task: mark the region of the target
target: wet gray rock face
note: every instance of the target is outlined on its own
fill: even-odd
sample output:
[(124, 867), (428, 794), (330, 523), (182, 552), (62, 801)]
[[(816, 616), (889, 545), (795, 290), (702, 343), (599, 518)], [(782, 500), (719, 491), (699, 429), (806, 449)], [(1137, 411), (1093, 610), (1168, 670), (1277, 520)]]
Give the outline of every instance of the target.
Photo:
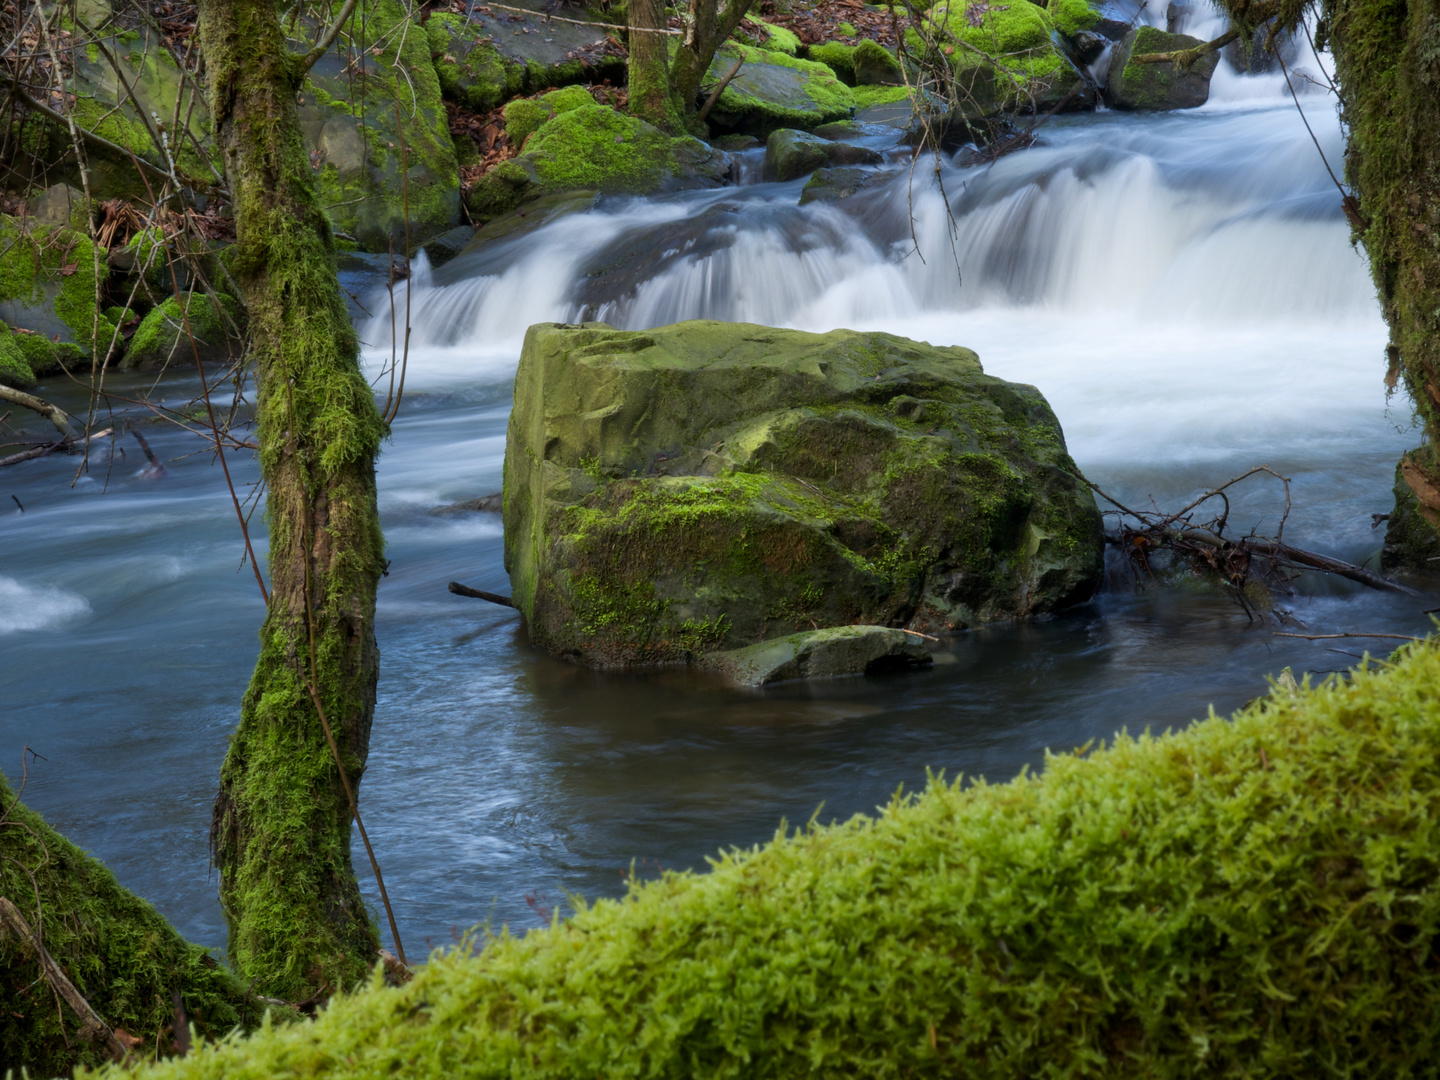
[(768, 640), (745, 648), (706, 654), (696, 664), (742, 686), (759, 686), (800, 679), (816, 679), (927, 667), (933, 662), (921, 638), (897, 629), (877, 626), (853, 625), (802, 632)]

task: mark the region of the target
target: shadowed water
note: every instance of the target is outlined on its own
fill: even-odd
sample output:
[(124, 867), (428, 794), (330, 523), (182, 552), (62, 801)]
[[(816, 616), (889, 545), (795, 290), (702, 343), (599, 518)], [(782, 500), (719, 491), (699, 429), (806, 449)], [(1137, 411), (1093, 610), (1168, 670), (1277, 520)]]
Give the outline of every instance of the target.
[[(838, 204), (796, 207), (800, 182), (605, 204), (411, 278), (412, 336), (404, 406), (380, 465), (380, 500), (393, 567), (379, 589), (382, 684), (362, 803), (411, 954), (487, 918), (525, 928), (567, 893), (617, 895), (629, 870), (698, 867), (720, 847), (764, 841), (780, 823), (864, 813), (932, 770), (1000, 778), (1119, 728), (1170, 727), (1263, 693), (1267, 672), (1341, 669), (1366, 645), (1275, 638), (1225, 599), (1197, 588), (1135, 593), (1122, 576), (1093, 604), (1042, 623), (977, 630), (944, 645), (931, 672), (735, 693), (683, 674), (597, 675), (530, 651), (511, 612), (447, 594), (448, 580), (508, 593), (497, 517), (430, 514), (431, 508), (498, 490), (512, 377), (524, 329), (534, 321), (597, 318), (636, 328), (699, 316), (814, 328), (873, 328), (977, 349), (988, 372), (1043, 388), (1081, 468), (1125, 501), (1172, 503), (1263, 461), (1294, 479), (1288, 539), (1361, 562), (1380, 547), (1369, 515), (1387, 511), (1394, 460), (1414, 441), (1403, 405), (1388, 413), (1382, 381), (1385, 329), (1317, 151), (1277, 78), (1242, 79), (1222, 67), (1211, 107), (1159, 118), (1103, 114), (1053, 121), (1039, 147), (972, 170), (923, 166)], [(25, 797), (198, 940), (220, 945), (225, 935), (205, 858), (210, 798), (255, 652), (261, 607), (220, 473), (184, 434), (157, 429), (149, 436), (170, 474), (146, 481), (136, 449), (69, 488), (75, 462), (55, 457), (4, 470), (0, 520), (0, 766), (16, 777), (26, 742), (38, 752)], [(1306, 581), (1288, 606), (1313, 630), (1424, 631), (1433, 602), (1366, 592), (1344, 583)], [(1269, 480), (1239, 495), (1232, 522), (1272, 530), (1283, 501)], [(383, 376), (392, 328), (383, 317), (363, 324), (369, 371)], [(1305, 104), (1331, 163), (1341, 160), (1338, 128), (1322, 97)], [(83, 412), (79, 391), (50, 385), (45, 394)], [(161, 388), (178, 405), (194, 390), (182, 377)], [(232, 463), (240, 484), (254, 481), (253, 463)]]

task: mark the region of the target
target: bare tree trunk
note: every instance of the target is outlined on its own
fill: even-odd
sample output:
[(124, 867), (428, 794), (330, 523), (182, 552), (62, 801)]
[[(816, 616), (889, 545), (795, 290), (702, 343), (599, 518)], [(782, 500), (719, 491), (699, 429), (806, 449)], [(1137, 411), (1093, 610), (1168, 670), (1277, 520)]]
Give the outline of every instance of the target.
[(362, 977), (378, 956), (379, 938), (359, 894), (350, 856), (350, 806), (323, 725), (327, 719), (352, 786), (358, 786), (367, 758), (378, 670), (374, 622), (376, 588), (384, 563), (376, 503), (374, 463), (385, 428), (358, 364), (357, 343), (338, 289), (330, 227), (316, 197), (297, 117), (296, 98), (307, 63), (288, 49), (273, 0), (199, 0), (199, 23), (217, 142), (223, 153), (237, 227), (237, 278), (247, 297), (256, 377), (261, 469), (268, 491), (271, 587), (259, 658), (222, 771), (213, 815), (212, 840), (233, 963), (259, 992), (295, 1001), (329, 993)]
[(629, 42), (630, 52), (628, 67), (629, 112), (671, 134), (683, 133), (683, 120), (671, 92), (668, 49), (669, 36), (658, 32), (666, 27), (665, 0), (630, 0), (629, 10), (630, 26)]

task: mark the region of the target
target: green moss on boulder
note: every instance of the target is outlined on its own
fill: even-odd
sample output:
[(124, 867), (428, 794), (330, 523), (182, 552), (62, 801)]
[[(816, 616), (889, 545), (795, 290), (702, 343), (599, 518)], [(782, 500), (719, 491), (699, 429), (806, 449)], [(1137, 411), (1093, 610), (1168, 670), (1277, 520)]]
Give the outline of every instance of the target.
[(18, 389), (29, 389), (35, 386), (37, 379), (24, 354), (15, 340), (16, 337), (3, 322), (0, 322), (0, 383)]
[(858, 43), (851, 57), (853, 80), (853, 85), (866, 85), (895, 84), (901, 82), (902, 77), (899, 63), (891, 52), (873, 40), (865, 39)]
[(240, 334), (243, 328), (239, 306), (230, 298), (220, 294), (218, 306), (215, 299), (201, 292), (188, 292), (178, 298), (171, 296), (154, 308), (143, 318), (131, 339), (123, 360), (126, 369), (157, 370), (172, 366), (193, 368), (197, 354), (202, 362), (230, 361), (239, 356), (242, 344)]
[(821, 44), (809, 47), (806, 53), (806, 59), (826, 66), (846, 85), (852, 88), (855, 84), (854, 56), (856, 48), (840, 42), (829, 41)]
[(615, 901), (583, 902), (549, 928), (436, 955), (409, 985), (337, 998), (315, 1020), (216, 1045), (136, 1075), (177, 1080), (425, 1075), (485, 1078), (660, 1077), (783, 1080), (799, 1077), (1119, 1078), (1192, 1077), (1427, 1077), (1440, 1054), (1440, 838), (1440, 652), (1431, 644), (1409, 647), (1382, 668), (1300, 690), (1279, 688), (1228, 720), (1216, 716), (1166, 736), (1117, 737), (1110, 747), (1048, 757), (1044, 769), (1001, 784), (930, 782), (918, 796), (898, 797), (876, 815), (779, 834), (763, 847), (721, 852), (706, 873), (669, 873)]
[(1208, 100), (1210, 78), (1219, 62), (1218, 53), (1207, 54), (1186, 69), (1172, 63), (1137, 63), (1131, 58), (1150, 53), (1166, 53), (1195, 48), (1204, 42), (1186, 35), (1171, 34), (1151, 26), (1144, 26), (1132, 31), (1116, 46), (1107, 79), (1105, 97), (1111, 107), (1122, 110), (1157, 111), (1192, 108), (1202, 105)]
[(720, 128), (763, 136), (780, 127), (807, 129), (850, 116), (856, 102), (844, 82), (827, 65), (731, 42), (719, 49), (710, 67), (709, 80), (717, 83), (725, 77), (738, 59), (744, 59), (744, 66), (723, 92), (709, 118)]
[(1056, 30), (1068, 37), (1072, 37), (1081, 31), (1095, 28), (1101, 22), (1101, 15), (1088, 0), (1050, 0), (1046, 7)]
[(779, 52), (792, 57), (796, 56), (801, 46), (800, 38), (793, 31), (786, 27), (770, 23), (763, 19), (755, 19), (763, 25), (768, 36), (764, 42), (760, 43), (760, 47), (768, 51)]
[(487, 113), (508, 98), (523, 91), (525, 77), (524, 65), (506, 57), (497, 49), (484, 29), (451, 12), (437, 12), (431, 14), (425, 25), (432, 59), (443, 95), (478, 113)]
[(523, 203), (560, 192), (590, 190), (613, 194), (643, 194), (694, 187), (712, 187), (723, 183), (728, 172), (728, 157), (692, 137), (672, 138), (646, 122), (591, 102), (560, 110), (530, 135), (520, 156), (490, 169), (470, 191), (466, 207), (476, 220), (485, 221), (513, 211)]
[(504, 111), (506, 132), (513, 146), (522, 148), (527, 138), (554, 117), (581, 107), (597, 105), (594, 98), (585, 88), (574, 86), (548, 92), (536, 98), (518, 99), (507, 104)]
[(1038, 391), (983, 375), (974, 353), (885, 335), (837, 331), (823, 335), (701, 320), (634, 334), (599, 325), (531, 327), (517, 375), (505, 464), (505, 553), (516, 606), (525, 614), (532, 642), (560, 656), (606, 666), (683, 662), (702, 652), (737, 648), (804, 629), (860, 623), (940, 631), (1048, 611), (1088, 597), (1098, 579), (1102, 549), (1100, 519), (1093, 498), (1073, 473), (1058, 424)]
[(97, 312), (97, 282), (102, 289), (110, 271), (103, 255), (96, 261), (93, 243), (85, 233), (63, 226), (35, 226), (12, 217), (0, 216), (0, 295), (0, 318), (11, 326), (26, 329), (46, 339), (73, 342), (88, 354), (98, 343), (102, 355), (118, 340), (118, 330), (103, 313)]
[[(0, 894), (14, 903), (27, 923), (42, 934), (44, 945), (80, 993), (111, 1027), (121, 1029), (141, 1040), (135, 1051), (140, 1060), (173, 1053), (174, 994), (198, 1033), (219, 1039), (237, 1027), (257, 1028), (268, 1008), (206, 950), (185, 941), (152, 906), (122, 887), (108, 869), (63, 838), (23, 803), (0, 775)], [(109, 1060), (105, 1047), (86, 1033), (70, 1005), (63, 1005), (44, 977), (33, 952), (12, 937), (0, 933), (0, 1059), (18, 1075), (23, 1068), (31, 1076), (69, 1075), (78, 1066), (100, 1066)]]

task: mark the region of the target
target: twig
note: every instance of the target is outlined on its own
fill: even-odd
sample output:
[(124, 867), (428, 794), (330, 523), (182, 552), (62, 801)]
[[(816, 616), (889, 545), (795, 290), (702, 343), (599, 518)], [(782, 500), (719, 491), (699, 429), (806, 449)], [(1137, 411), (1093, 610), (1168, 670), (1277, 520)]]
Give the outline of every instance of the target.
[(605, 28), (613, 32), (624, 30), (632, 33), (637, 32), (676, 36), (683, 36), (686, 31), (663, 28), (643, 28), (627, 27), (616, 24), (571, 19), (507, 5), (489, 2), (477, 5), (477, 9), (482, 8), (494, 8), (519, 13), (536, 18), (545, 23), (556, 21), (576, 25)]
[(0, 467), (2, 467), (45, 456), (60, 449), (69, 447), (67, 440), (62, 439), (55, 442), (17, 453), (0, 459)]
[(714, 89), (697, 115), (698, 121), (704, 121), (713, 107), (716, 103), (725, 89), (736, 76), (745, 62), (743, 56), (736, 62), (729, 72)]
[(505, 607), (514, 608), (513, 599), (484, 591), (471, 588), (457, 582), (451, 581), (448, 587), (449, 591), (454, 594), (484, 600)]
[(1350, 632), (1342, 633), (1311, 635), (1283, 632), (1273, 632), (1272, 636), (1276, 636), (1309, 640), (1329, 640), (1351, 638), (1371, 638), (1394, 639), (1412, 641), (1422, 641), (1426, 639), (1408, 635), (1389, 633), (1354, 633)]
[(71, 436), (71, 423), (68, 415), (56, 406), (42, 399), (0, 384), (0, 398), (15, 404), (32, 410), (48, 418), (62, 435), (67, 437)]
[(901, 628), (903, 633), (910, 634), (931, 641), (939, 642), (939, 638), (909, 629)]
[(37, 954), (44, 977), (82, 1019), (81, 1034), (104, 1044), (117, 1061), (123, 1060), (127, 1050), (110, 1028), (68, 979), (59, 965), (44, 947), (18, 909), (8, 898), (0, 896), (0, 930), (7, 930)]
[(346, 0), (340, 13), (325, 31), (314, 47), (299, 60), (299, 70), (302, 75), (310, 70), (328, 50), (353, 12), (356, 0)]

